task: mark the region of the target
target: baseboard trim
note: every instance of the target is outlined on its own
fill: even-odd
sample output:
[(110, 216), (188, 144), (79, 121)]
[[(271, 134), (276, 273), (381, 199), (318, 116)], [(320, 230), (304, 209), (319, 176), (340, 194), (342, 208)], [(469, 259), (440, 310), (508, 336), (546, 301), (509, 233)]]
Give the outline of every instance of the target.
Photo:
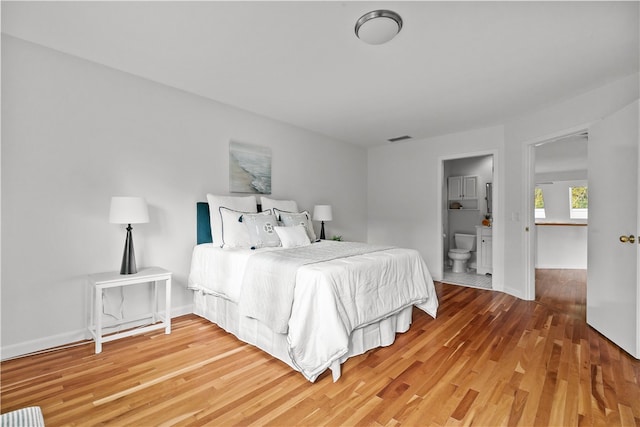
[[(90, 337), (86, 328), (68, 332), (52, 336), (0, 347), (0, 360), (2, 361), (18, 357), (22, 357), (56, 347), (77, 343), (81, 341), (88, 340)], [(173, 307), (171, 311), (171, 318), (173, 318), (192, 313), (194, 307), (192, 303), (181, 307)]]
[(516, 289), (506, 286), (502, 289), (502, 292), (506, 293), (520, 299), (524, 300), (528, 300), (524, 294), (523, 294), (521, 289)]
[(537, 265), (536, 264), (535, 269), (559, 269), (586, 270), (587, 266), (583, 264), (567, 265), (568, 264), (559, 265), (547, 264), (543, 264), (541, 265)]

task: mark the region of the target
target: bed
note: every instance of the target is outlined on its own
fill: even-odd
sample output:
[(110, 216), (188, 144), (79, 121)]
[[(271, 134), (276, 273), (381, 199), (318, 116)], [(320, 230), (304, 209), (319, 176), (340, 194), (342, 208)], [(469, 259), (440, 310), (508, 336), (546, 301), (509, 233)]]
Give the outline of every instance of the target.
[[(258, 204), (237, 205), (231, 197), (220, 197), (221, 203), (197, 202), (197, 244), (193, 251), (188, 287), (194, 291), (194, 313), (216, 324), (242, 341), (253, 345), (286, 363), (312, 382), (330, 368), (334, 382), (341, 376), (341, 365), (349, 358), (377, 347), (392, 345), (397, 333), (407, 332), (411, 324), (413, 307), (417, 307), (435, 318), (438, 304), (432, 277), (417, 251), (392, 247), (368, 245), (359, 243), (315, 240), (308, 213), (308, 224), (294, 222), (304, 217), (303, 212), (293, 212), (294, 223), (285, 226), (286, 212), (297, 211), (295, 204), (280, 205), (292, 210), (265, 209), (268, 199), (263, 198), (262, 210)], [(242, 232), (242, 227), (249, 228), (251, 220), (258, 221), (264, 229), (264, 223), (275, 220), (279, 244), (257, 244), (250, 239), (237, 245), (228, 245), (231, 226)], [(299, 236), (308, 234), (304, 244), (290, 244), (288, 234)], [(235, 209), (227, 208), (224, 204), (233, 205)], [(213, 224), (221, 218), (222, 224)]]

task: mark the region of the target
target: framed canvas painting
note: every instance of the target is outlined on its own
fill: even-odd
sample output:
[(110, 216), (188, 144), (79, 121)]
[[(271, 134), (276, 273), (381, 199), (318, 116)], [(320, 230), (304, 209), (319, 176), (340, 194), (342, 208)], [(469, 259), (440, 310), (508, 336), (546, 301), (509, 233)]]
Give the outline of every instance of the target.
[(243, 193), (248, 193), (271, 194), (271, 152), (270, 148), (233, 141), (230, 141), (229, 148), (229, 172), (230, 192)]

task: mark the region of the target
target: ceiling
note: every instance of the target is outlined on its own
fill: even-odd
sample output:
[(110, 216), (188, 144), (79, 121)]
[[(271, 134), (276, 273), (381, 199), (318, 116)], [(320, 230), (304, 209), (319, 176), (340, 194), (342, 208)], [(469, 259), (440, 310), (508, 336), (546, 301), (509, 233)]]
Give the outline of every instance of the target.
[[(500, 124), (506, 120), (638, 72), (639, 50), (638, 2), (372, 2), (361, 1), (283, 2), (124, 2), (2, 2), (2, 32), (35, 43), (341, 140), (369, 147), (387, 143), (387, 139), (404, 135), (420, 138)], [(365, 44), (354, 36), (354, 24), (363, 13), (382, 8), (393, 9), (403, 17), (403, 29), (391, 42), (378, 46)]]

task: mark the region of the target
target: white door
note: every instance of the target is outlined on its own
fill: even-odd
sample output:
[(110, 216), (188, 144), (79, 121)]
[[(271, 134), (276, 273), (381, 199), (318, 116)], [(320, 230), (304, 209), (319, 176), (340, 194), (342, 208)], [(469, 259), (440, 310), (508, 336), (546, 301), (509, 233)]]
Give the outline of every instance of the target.
[(587, 323), (636, 358), (640, 358), (640, 333), (639, 318), (640, 314), (639, 243), (640, 226), (638, 217), (640, 196), (639, 173), (639, 101), (635, 102), (598, 122), (589, 129), (588, 156), (589, 206), (587, 304)]

